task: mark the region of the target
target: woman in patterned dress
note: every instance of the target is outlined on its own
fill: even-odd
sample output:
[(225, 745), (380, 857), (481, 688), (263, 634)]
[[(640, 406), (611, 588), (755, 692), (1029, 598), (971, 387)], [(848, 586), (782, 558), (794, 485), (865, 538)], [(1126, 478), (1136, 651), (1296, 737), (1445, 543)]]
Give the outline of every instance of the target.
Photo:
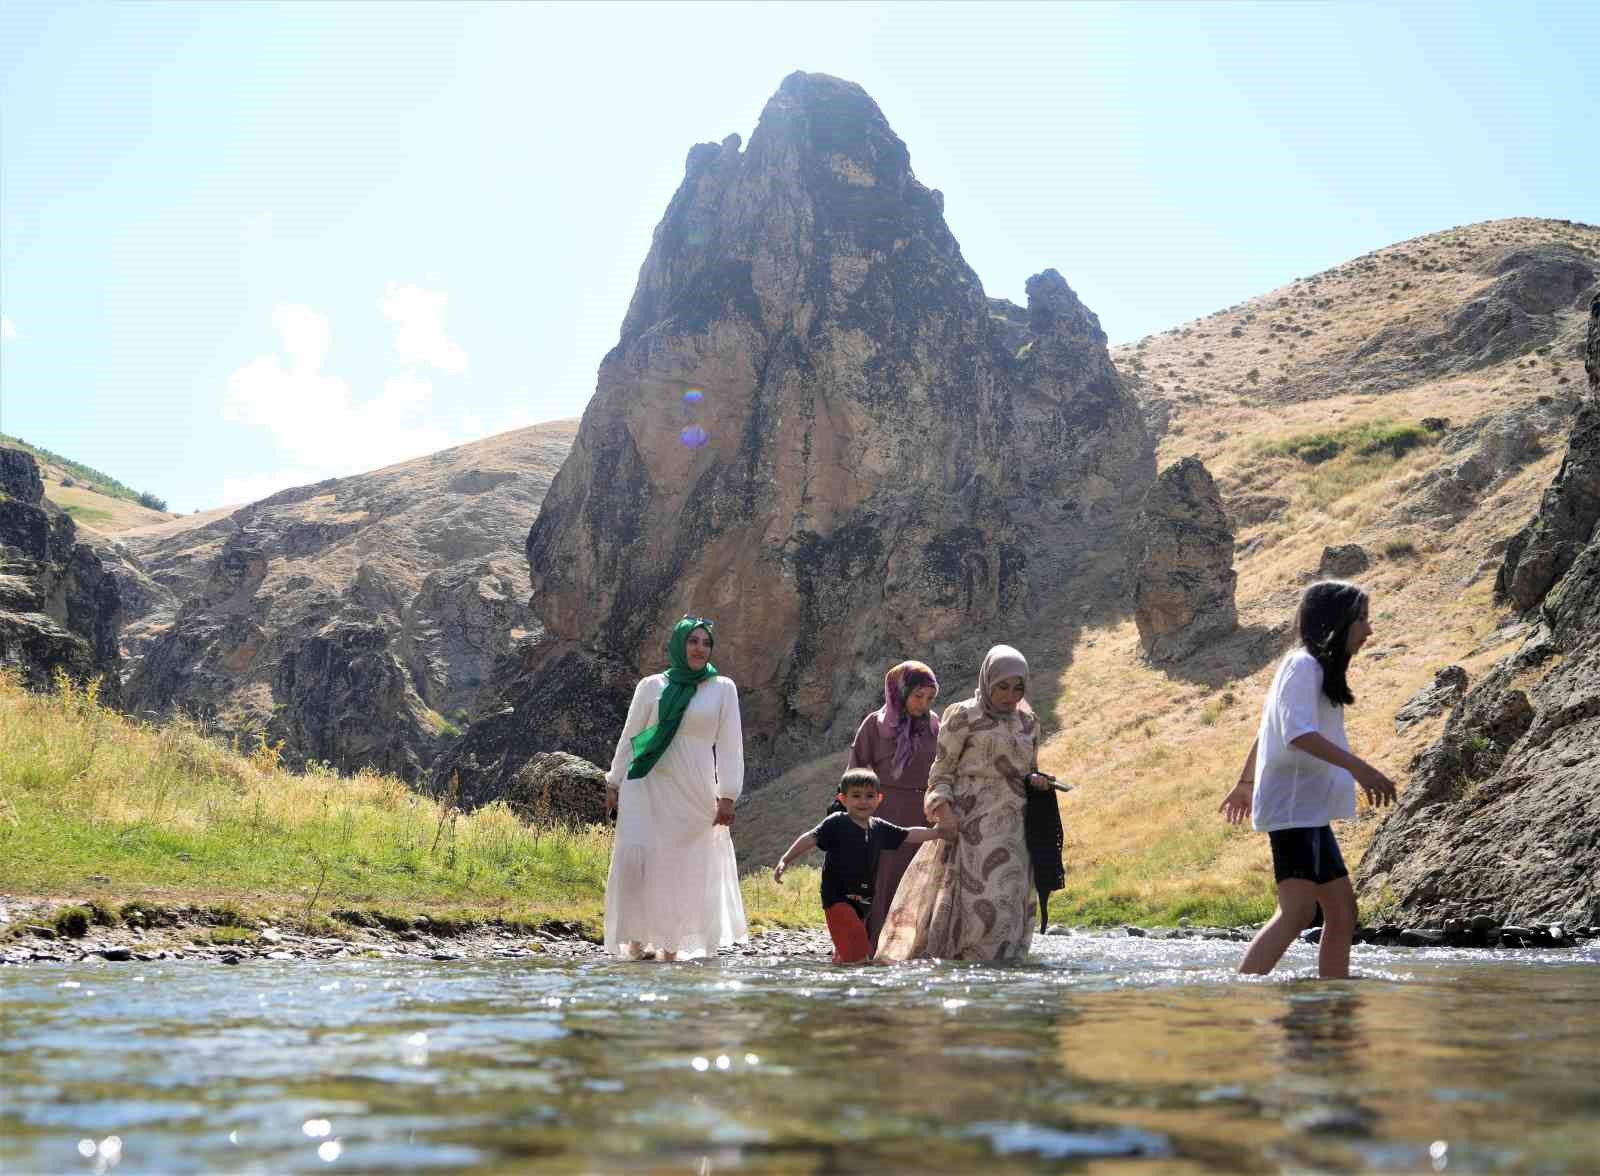
[(924, 957), (972, 960), (1008, 960), (1023, 957), (1030, 948), (1037, 902), (1024, 820), (1027, 788), (1050, 789), (1050, 778), (1037, 772), (1039, 721), (1025, 700), (1028, 666), (1021, 652), (1000, 644), (985, 656), (974, 697), (947, 707), (942, 719), (925, 804), (929, 820), (956, 831), (959, 840), (925, 842), (905, 872), (879, 938), (878, 960), (904, 960)]

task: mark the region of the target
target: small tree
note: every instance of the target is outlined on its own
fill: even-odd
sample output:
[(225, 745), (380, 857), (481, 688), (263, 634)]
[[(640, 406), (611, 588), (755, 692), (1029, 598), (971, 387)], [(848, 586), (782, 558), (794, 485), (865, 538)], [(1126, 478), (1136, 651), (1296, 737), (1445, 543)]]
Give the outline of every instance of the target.
[(148, 492), (143, 492), (137, 495), (138, 504), (152, 510), (164, 513), (168, 513), (168, 505), (166, 501)]

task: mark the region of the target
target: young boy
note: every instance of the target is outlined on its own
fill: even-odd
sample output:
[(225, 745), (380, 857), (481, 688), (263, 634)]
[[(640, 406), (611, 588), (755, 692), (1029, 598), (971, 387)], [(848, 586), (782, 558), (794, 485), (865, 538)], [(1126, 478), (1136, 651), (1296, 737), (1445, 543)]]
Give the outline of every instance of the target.
[(817, 827), (797, 838), (774, 868), (773, 879), (780, 883), (790, 862), (818, 847), (826, 854), (821, 881), (821, 898), (835, 950), (833, 963), (856, 963), (866, 961), (871, 953), (866, 924), (880, 852), (947, 836), (938, 828), (921, 827), (905, 828), (872, 816), (882, 799), (877, 776), (871, 769), (858, 768), (845, 771), (839, 786), (837, 799), (844, 811), (829, 813)]

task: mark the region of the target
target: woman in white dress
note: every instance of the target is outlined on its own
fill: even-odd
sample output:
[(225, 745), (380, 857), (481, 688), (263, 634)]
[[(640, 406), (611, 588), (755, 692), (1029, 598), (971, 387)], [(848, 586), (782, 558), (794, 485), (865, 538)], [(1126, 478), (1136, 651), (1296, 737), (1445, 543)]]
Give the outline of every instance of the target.
[(734, 804), (742, 790), (744, 766), (737, 687), (710, 663), (713, 641), (709, 620), (687, 616), (676, 624), (668, 644), (669, 670), (638, 682), (607, 778), (607, 804), (618, 816), (606, 893), (605, 946), (611, 954), (635, 960), (651, 952), (668, 961), (716, 954), (719, 948), (746, 941), (747, 928), (730, 833)]

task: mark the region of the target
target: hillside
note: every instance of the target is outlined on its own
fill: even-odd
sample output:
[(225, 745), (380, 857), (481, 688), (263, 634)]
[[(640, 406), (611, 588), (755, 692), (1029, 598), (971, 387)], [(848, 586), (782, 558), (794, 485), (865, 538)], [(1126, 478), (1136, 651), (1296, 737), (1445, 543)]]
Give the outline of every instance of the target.
[(577, 422), (558, 421), (506, 433), (372, 472), (285, 491), (256, 503), (121, 532), (110, 565), (122, 589), (128, 708), (147, 717), (186, 713), (246, 741), (270, 740), (291, 764), (323, 760), (346, 772), (372, 766), (413, 781), (474, 709), (481, 682), (518, 637), (539, 625), (526, 611), (527, 570), (522, 548), (528, 525), (571, 443)]
[[(1082, 625), (1057, 657), (1036, 657), (1036, 700), (1055, 729), (1042, 762), (1080, 787), (1062, 801), (1067, 834), (1068, 892), (1054, 907), (1056, 917), (1111, 920), (1192, 915), (1230, 923), (1270, 911), (1271, 872), (1264, 838), (1224, 827), (1214, 810), (1248, 748), (1276, 652), (1283, 647), (1300, 587), (1315, 575), (1325, 546), (1359, 543), (1372, 566), (1355, 577), (1373, 592), (1376, 636), (1353, 670), (1352, 744), (1404, 784), (1408, 762), (1440, 733), (1442, 714), (1396, 733), (1393, 713), (1444, 665), (1460, 664), (1475, 680), (1518, 636), (1492, 598), (1494, 575), (1507, 539), (1527, 523), (1559, 462), (1583, 378), (1583, 335), (1600, 260), (1600, 228), (1566, 222), (1518, 219), (1458, 228), (1398, 244), (1112, 352), (1119, 369), (1133, 376), (1164, 467), (1183, 455), (1198, 455), (1215, 476), (1237, 530), (1239, 634), (1171, 670), (1154, 669), (1142, 659), (1128, 600), (1084, 600)], [(742, 807), (736, 835), (746, 869), (769, 861), (823, 808), (843, 751), (785, 775)], [(1379, 823), (1366, 809), (1341, 835), (1349, 861), (1357, 861)], [(971, 690), (975, 667), (941, 667), (948, 701)], [(1024, 651), (1049, 650), (1059, 633), (1019, 634)], [(1347, 446), (1318, 465), (1289, 454), (1298, 449), (1316, 455)], [(1393, 444), (1372, 454), (1356, 452), (1373, 437)]]
[[(0, 445), (23, 450), (32, 454), (39, 463), (47, 500), (61, 508), (82, 528), (108, 535), (136, 527), (160, 524), (177, 516), (165, 510), (163, 501), (148, 492), (137, 492), (101, 471), (1, 433)], [(93, 542), (94, 535), (85, 535), (85, 539)]]

